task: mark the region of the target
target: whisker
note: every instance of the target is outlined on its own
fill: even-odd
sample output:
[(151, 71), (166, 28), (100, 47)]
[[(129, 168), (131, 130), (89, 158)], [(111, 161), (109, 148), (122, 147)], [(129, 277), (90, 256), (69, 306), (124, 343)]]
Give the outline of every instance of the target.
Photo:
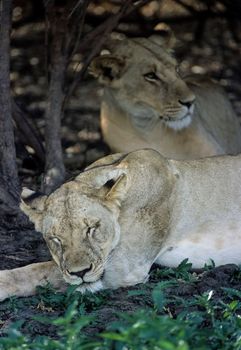
[(103, 263), (103, 267), (104, 266), (109, 262), (112, 257), (113, 253), (112, 255), (112, 252), (111, 252), (104, 261)]

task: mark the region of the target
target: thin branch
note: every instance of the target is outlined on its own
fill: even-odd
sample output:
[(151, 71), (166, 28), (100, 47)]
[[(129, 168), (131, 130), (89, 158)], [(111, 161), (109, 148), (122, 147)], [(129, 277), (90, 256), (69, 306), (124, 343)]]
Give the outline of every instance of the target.
[(98, 54), (110, 33), (114, 30), (122, 17), (128, 14), (149, 2), (151, 0), (141, 0), (136, 2), (130, 1), (132, 0), (127, 0), (115, 15), (111, 15), (106, 21), (102, 23), (96, 28), (86, 35), (81, 43), (79, 48), (81, 52), (85, 51), (90, 46), (90, 42), (92, 48), (88, 56), (85, 61), (81, 70), (76, 75), (74, 80), (72, 84), (69, 88), (65, 98), (64, 105), (68, 99), (73, 93), (75, 89), (85, 73), (90, 63), (94, 57)]
[(37, 131), (33, 127), (28, 120), (32, 118), (27, 116), (26, 115), (26, 111), (23, 111), (17, 103), (12, 98), (12, 111), (14, 120), (18, 129), (24, 136), (24, 137), (28, 143), (28, 145), (32, 147), (34, 150), (37, 156), (41, 161), (43, 164), (45, 161), (45, 152), (44, 147), (42, 143), (41, 137)]
[(73, 13), (77, 11), (76, 10), (82, 6), (86, 5), (85, 4), (85, 0), (79, 0), (76, 2), (77, 3), (73, 5), (73, 7), (68, 16), (68, 18), (72, 17)]
[(198, 11), (192, 6), (188, 4), (181, 0), (174, 0), (175, 2), (184, 8), (192, 14), (196, 14)]
[[(70, 34), (70, 38), (75, 41), (75, 43), (71, 53), (70, 54), (69, 60), (70, 62), (73, 56), (77, 51), (79, 46), (80, 40), (81, 37), (83, 32), (87, 9), (91, 1), (92, 0), (86, 0), (83, 5), (81, 9), (81, 14), (79, 15), (79, 19), (80, 23), (78, 23), (78, 19), (76, 20), (75, 25), (72, 26), (73, 29), (72, 30)], [(74, 31), (76, 27), (77, 29), (77, 35), (74, 35)]]
[(97, 27), (90, 32), (86, 34), (84, 39), (82, 41), (79, 48), (81, 52), (84, 52), (89, 46), (92, 41), (97, 39), (97, 41), (102, 34), (102, 33), (106, 31), (107, 28), (112, 30), (110, 32), (116, 27), (119, 21), (124, 15), (128, 15), (135, 10), (139, 9), (138, 8), (143, 6), (149, 2), (151, 0), (140, 0), (139, 2), (135, 3), (131, 1), (127, 0), (122, 6), (118, 12), (114, 15), (112, 15)]

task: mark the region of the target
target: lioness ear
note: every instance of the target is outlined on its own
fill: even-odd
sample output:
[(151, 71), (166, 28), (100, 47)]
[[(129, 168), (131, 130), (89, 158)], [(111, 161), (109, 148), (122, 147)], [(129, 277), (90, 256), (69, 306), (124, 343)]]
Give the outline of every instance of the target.
[(125, 65), (125, 63), (124, 59), (117, 57), (109, 55), (103, 55), (94, 59), (91, 64), (89, 68), (89, 72), (97, 78), (98, 78), (101, 83), (107, 84), (111, 82), (111, 81), (120, 77), (122, 72)]
[(127, 175), (123, 173), (124, 174), (120, 175), (116, 181), (113, 181), (109, 182), (109, 190), (106, 195), (105, 198), (109, 204), (109, 205), (113, 206), (113, 209), (116, 209), (114, 208), (115, 206), (119, 209), (122, 203), (122, 202), (125, 198), (127, 191)]
[(119, 208), (127, 193), (127, 169), (115, 168), (113, 169), (104, 169), (99, 173), (98, 171), (98, 176), (95, 177), (95, 186), (100, 192), (101, 196), (103, 196), (106, 201), (106, 203), (111, 209), (119, 211)]
[(174, 48), (176, 41), (175, 35), (174, 34), (170, 27), (164, 23), (160, 23), (156, 25), (154, 29), (155, 30), (155, 34), (151, 35), (149, 38), (149, 40), (160, 46), (161, 46), (167, 50), (171, 50)]
[(42, 224), (43, 214), (42, 214), (45, 207), (45, 202), (47, 198), (48, 197), (44, 195), (40, 195), (40, 194), (26, 188), (23, 188), (21, 195), (21, 200), (20, 207), (23, 212), (28, 216), (30, 220), (34, 223), (36, 230), (41, 231), (42, 229)]

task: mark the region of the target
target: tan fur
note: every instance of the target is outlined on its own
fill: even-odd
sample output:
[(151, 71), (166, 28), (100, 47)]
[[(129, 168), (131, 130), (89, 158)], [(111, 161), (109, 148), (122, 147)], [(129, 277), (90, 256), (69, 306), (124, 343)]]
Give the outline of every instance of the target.
[(154, 262), (162, 265), (177, 266), (184, 258), (189, 258), (195, 268), (200, 268), (212, 258), (217, 265), (228, 263), (241, 263), (241, 190), (240, 186), (241, 170), (241, 156), (222, 156), (189, 161), (167, 160), (154, 150), (138, 150), (125, 155), (117, 154), (108, 156), (96, 162), (73, 180), (63, 185), (48, 197), (44, 196), (32, 200), (27, 198), (20, 206), (35, 224), (36, 229), (42, 232), (55, 262), (40, 263), (13, 270), (0, 271), (0, 300), (14, 294), (26, 296), (32, 294), (38, 284), (43, 284), (49, 281), (58, 287), (67, 283), (79, 285), (78, 289), (82, 292), (89, 290), (93, 292), (105, 288), (113, 288), (132, 285), (146, 281), (151, 266)]
[[(194, 77), (182, 79), (176, 71), (178, 64), (170, 52), (170, 41), (165, 40), (159, 35), (154, 35), (147, 39), (143, 38), (116, 40), (109, 43), (109, 55), (105, 54), (94, 59), (90, 68), (92, 74), (99, 78), (100, 82), (105, 85), (101, 110), (101, 126), (104, 138), (114, 152), (126, 152), (143, 148), (152, 148), (158, 151), (163, 155), (175, 159), (195, 159), (215, 155), (241, 153), (241, 135), (239, 123), (230, 103), (223, 91), (218, 85), (202, 78)], [(152, 78), (148, 73), (154, 73), (157, 79)], [(190, 102), (190, 109), (185, 103)]]

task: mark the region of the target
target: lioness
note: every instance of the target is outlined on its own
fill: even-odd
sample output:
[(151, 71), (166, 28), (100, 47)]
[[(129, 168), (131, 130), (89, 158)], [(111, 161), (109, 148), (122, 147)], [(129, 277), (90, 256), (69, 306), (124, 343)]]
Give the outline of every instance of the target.
[(241, 264), (241, 156), (224, 156), (188, 161), (167, 160), (154, 150), (139, 150), (126, 155), (118, 154), (108, 156), (96, 162), (73, 180), (63, 185), (50, 195), (36, 198), (32, 196), (25, 199), (21, 206), (23, 210), (35, 224), (36, 229), (42, 232), (52, 255), (53, 262), (39, 263), (16, 269), (0, 271), (0, 300), (12, 295), (26, 296), (34, 293), (35, 287), (48, 281), (59, 287), (65, 282), (78, 285), (81, 292), (88, 290), (93, 292), (106, 288), (114, 288), (133, 285), (147, 280), (149, 270), (153, 263), (175, 267), (185, 258), (189, 258), (195, 268), (200, 268), (212, 258), (216, 265), (230, 263)]
[(117, 40), (110, 41), (108, 45), (109, 52), (94, 59), (89, 70), (105, 85), (101, 110), (101, 126), (104, 139), (114, 152), (128, 152), (142, 148), (152, 148), (158, 151), (164, 156), (175, 159), (195, 159), (213, 155), (228, 154), (236, 154), (241, 152), (241, 135), (239, 123), (230, 103), (223, 91), (219, 86), (203, 78), (194, 77), (182, 79), (178, 73), (176, 61), (170, 52), (174, 44), (172, 31), (165, 31), (165, 35), (161, 35), (162, 33), (153, 35), (148, 38), (141, 38)]

